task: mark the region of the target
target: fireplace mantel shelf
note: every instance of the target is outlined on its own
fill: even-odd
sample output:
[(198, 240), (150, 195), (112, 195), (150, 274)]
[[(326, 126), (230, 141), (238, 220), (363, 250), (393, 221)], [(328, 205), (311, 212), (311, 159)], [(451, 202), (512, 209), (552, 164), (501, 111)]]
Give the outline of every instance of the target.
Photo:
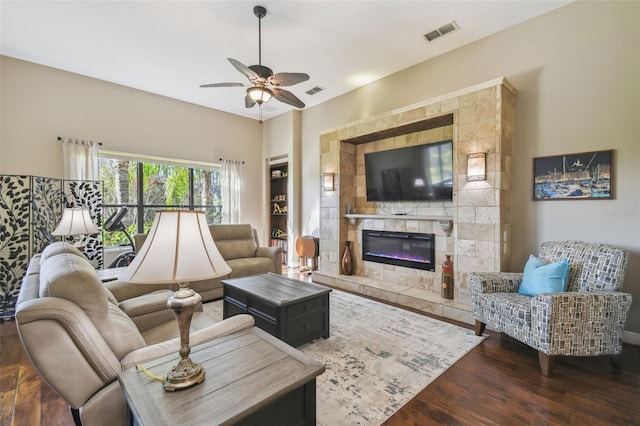
[(393, 219), (416, 220), (422, 220), (445, 221), (449, 221), (453, 219), (453, 217), (444, 215), (440, 216), (430, 215), (408, 215), (400, 214), (396, 215), (392, 214), (345, 214), (344, 216), (349, 219)]
[(440, 222), (442, 228), (446, 235), (449, 236), (453, 226), (453, 217), (445, 215), (405, 215), (401, 214), (397, 215), (391, 214), (345, 214), (344, 217), (347, 218), (350, 224), (355, 225), (357, 219), (387, 219), (410, 220), (427, 220)]

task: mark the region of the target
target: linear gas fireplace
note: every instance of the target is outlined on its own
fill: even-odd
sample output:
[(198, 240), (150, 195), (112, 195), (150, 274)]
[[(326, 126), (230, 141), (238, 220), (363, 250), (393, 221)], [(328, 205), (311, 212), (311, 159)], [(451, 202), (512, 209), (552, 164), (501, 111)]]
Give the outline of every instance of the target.
[(435, 238), (434, 234), (364, 230), (362, 232), (362, 260), (418, 269), (430, 271), (434, 271), (435, 255)]

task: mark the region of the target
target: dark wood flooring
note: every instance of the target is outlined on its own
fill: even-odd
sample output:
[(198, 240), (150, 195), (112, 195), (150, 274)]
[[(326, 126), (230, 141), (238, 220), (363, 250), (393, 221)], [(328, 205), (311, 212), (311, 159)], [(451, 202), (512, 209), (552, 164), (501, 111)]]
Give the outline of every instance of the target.
[[(575, 358), (558, 358), (551, 377), (543, 377), (539, 371), (537, 353), (528, 347), (506, 336), (488, 331), (489, 337), (457, 362), (386, 421), (385, 425), (592, 425), (640, 425), (640, 347), (625, 344), (621, 355), (622, 371), (615, 373), (607, 357)], [(0, 425), (54, 425), (58, 426), (73, 425), (73, 421), (66, 405), (39, 377), (23, 350), (13, 321), (0, 322)], [(444, 321), (470, 328), (471, 326), (440, 318)]]

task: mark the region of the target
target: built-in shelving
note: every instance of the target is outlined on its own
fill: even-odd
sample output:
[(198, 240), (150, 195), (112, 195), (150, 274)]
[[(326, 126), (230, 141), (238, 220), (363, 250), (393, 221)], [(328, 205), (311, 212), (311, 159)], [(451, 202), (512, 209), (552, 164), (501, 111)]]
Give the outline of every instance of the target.
[(280, 163), (270, 167), (270, 177), (271, 181), (270, 188), (270, 218), (271, 238), (270, 245), (282, 247), (282, 263), (286, 265), (288, 257), (288, 246), (289, 244), (287, 231), (289, 227), (288, 224), (288, 163)]

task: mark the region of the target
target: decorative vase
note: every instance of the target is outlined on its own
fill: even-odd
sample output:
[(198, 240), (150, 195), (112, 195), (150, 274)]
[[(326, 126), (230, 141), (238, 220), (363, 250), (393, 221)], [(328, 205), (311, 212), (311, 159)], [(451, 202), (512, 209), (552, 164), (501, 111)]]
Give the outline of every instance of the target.
[(454, 299), (454, 276), (453, 263), (450, 258), (450, 255), (445, 255), (446, 259), (442, 265), (442, 290), (441, 294), (443, 298), (448, 299)]
[(352, 272), (353, 265), (351, 251), (351, 241), (345, 241), (345, 249), (343, 255), (341, 265), (343, 275), (351, 275), (353, 271)]

